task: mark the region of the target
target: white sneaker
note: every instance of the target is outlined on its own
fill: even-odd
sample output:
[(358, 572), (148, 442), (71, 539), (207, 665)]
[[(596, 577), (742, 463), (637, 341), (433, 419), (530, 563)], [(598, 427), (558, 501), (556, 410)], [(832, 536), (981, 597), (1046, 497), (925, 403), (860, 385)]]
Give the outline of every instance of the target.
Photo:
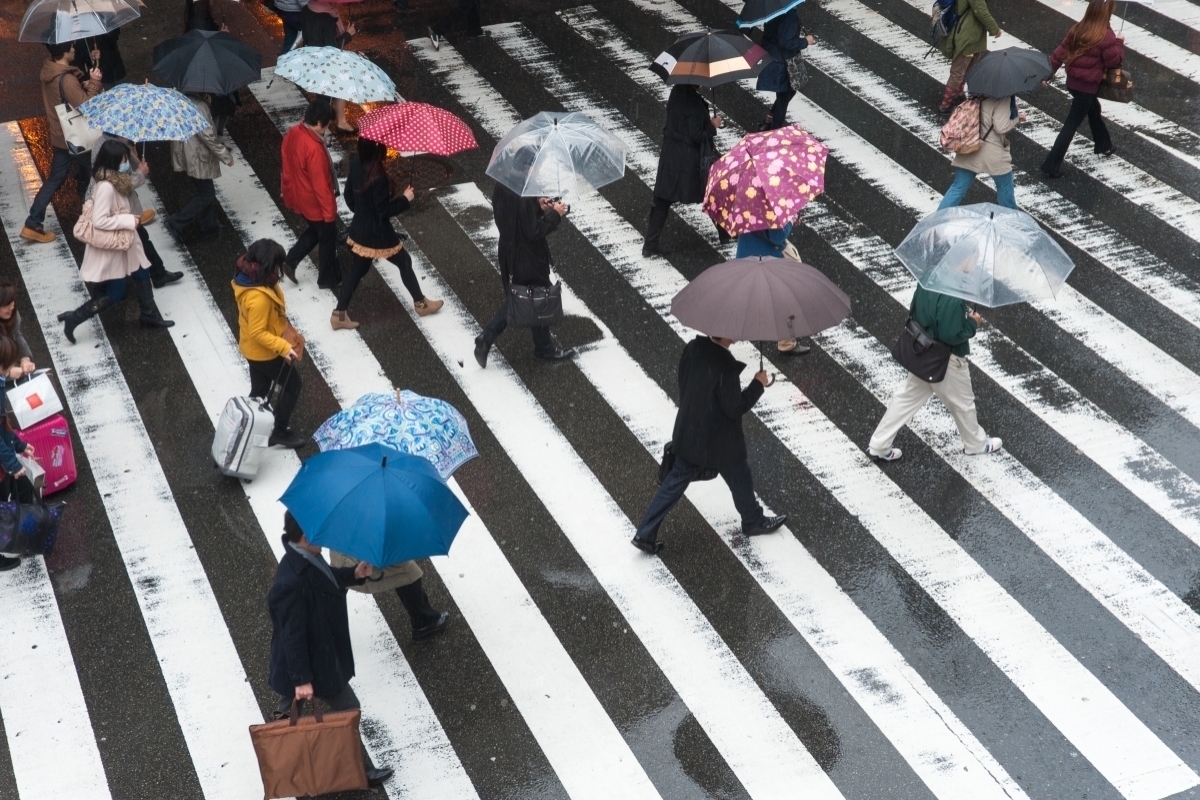
[(869, 448), (867, 453), (874, 459), (886, 462), (896, 461), (902, 457), (902, 451), (900, 448), (892, 447), (885, 453), (881, 453)]
[(984, 449), (978, 453), (968, 453), (969, 455), (986, 454), (990, 454), (1001, 450), (1003, 446), (1003, 442), (1001, 438), (997, 437), (989, 437), (986, 441)]

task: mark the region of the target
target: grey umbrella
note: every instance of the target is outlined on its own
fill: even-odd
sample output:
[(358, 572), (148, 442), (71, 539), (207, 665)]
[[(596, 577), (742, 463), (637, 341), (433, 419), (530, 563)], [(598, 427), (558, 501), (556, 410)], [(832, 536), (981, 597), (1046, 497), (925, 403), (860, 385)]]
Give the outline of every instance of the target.
[(672, 299), (672, 315), (684, 324), (709, 335), (743, 341), (773, 341), (808, 336), (837, 325), (850, 314), (850, 298), (817, 268), (790, 259), (767, 257), (755, 257), (731, 260), (708, 268)]
[(1039, 51), (1017, 48), (1007, 48), (989, 52), (967, 72), (966, 81), (972, 95), (999, 98), (1025, 93), (1033, 90), (1052, 73), (1047, 55)]

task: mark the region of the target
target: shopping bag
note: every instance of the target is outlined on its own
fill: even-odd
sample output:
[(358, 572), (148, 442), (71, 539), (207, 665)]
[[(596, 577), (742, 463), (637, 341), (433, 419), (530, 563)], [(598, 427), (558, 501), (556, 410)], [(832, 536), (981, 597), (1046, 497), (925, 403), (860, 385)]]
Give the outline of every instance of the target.
[(299, 703), (293, 700), (289, 719), (249, 726), (250, 735), (259, 764), (266, 799), (311, 796), (343, 791), (369, 789), (361, 754), (361, 742), (359, 734), (360, 710), (323, 714), (312, 700), (314, 717), (299, 717)]
[(92, 150), (97, 139), (101, 138), (102, 132), (89, 126), (86, 117), (78, 108), (74, 108), (66, 101), (62, 86), (66, 73), (59, 78), (58, 87), (61, 102), (55, 106), (55, 112), (60, 123), (69, 153), (73, 155), (78, 155)]
[(7, 390), (7, 399), (16, 421), (16, 428), (24, 429), (63, 411), (63, 405), (48, 375), (48, 370), (39, 370), (24, 379), (19, 379), (15, 386)]

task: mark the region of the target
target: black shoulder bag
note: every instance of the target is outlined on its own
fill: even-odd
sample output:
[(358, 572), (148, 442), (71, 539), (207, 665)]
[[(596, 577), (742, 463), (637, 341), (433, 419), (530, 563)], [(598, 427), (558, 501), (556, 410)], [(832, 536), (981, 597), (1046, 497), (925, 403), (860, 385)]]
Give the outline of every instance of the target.
[(893, 356), (902, 366), (922, 380), (932, 383), (940, 382), (945, 379), (951, 353), (951, 347), (930, 337), (926, 332), (911, 316), (914, 306), (910, 306), (910, 314), (892, 351)]
[(561, 283), (557, 282), (551, 286), (525, 286), (510, 283), (508, 287), (507, 309), (506, 313), (508, 326), (528, 328), (559, 325), (564, 319), (561, 294)]

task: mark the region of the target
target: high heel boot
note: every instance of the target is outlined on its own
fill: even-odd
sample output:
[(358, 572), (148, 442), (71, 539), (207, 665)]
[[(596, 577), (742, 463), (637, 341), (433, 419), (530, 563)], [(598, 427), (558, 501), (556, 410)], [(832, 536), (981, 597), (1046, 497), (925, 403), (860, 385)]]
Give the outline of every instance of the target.
[(101, 295), (90, 300), (74, 310), (57, 315), (59, 321), (64, 322), (64, 333), (69, 342), (76, 343), (74, 332), (77, 327), (85, 321), (95, 316), (113, 304), (107, 295)]
[(141, 309), (139, 319), (139, 325), (144, 328), (170, 328), (176, 323), (163, 318), (155, 302), (153, 294), (153, 286), (150, 280), (133, 280), (137, 290), (138, 301)]

